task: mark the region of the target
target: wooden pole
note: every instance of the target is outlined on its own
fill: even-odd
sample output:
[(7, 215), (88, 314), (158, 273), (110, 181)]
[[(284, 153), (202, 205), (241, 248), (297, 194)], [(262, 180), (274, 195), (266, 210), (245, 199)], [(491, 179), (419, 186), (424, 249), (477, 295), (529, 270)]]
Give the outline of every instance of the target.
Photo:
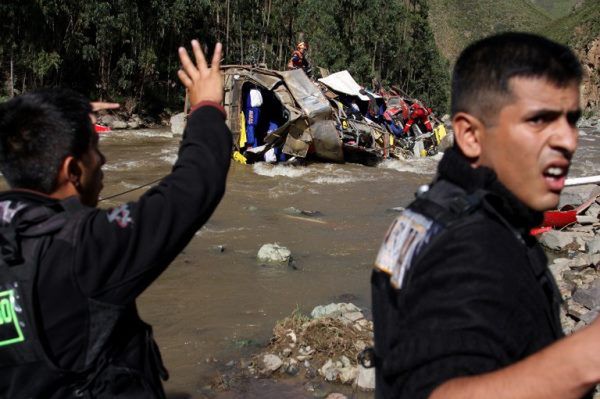
[(186, 91), (184, 103), (184, 110), (183, 108), (184, 115), (187, 115), (189, 107), (189, 93), (187, 89), (186, 90)]
[(11, 98), (14, 97), (14, 78), (13, 59), (13, 55), (11, 50), (10, 65), (10, 96)]

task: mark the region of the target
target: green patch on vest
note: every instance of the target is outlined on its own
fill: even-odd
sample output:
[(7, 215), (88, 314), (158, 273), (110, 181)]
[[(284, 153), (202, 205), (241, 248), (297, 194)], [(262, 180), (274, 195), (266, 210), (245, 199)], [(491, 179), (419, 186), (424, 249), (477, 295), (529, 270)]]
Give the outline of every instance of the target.
[(21, 329), (15, 308), (16, 299), (14, 294), (14, 290), (0, 291), (0, 347), (11, 345), (16, 343), (23, 342), (25, 339)]

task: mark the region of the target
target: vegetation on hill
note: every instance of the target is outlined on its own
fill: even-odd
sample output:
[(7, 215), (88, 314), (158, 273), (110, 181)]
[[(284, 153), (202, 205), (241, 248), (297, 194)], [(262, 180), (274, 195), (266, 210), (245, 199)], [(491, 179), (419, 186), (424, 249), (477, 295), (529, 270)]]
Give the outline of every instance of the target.
[(179, 45), (188, 45), (190, 38), (200, 38), (211, 50), (217, 40), (224, 43), (226, 64), (264, 64), (273, 69), (284, 69), (297, 41), (302, 38), (309, 43), (311, 58), (315, 65), (334, 71), (347, 68), (358, 81), (369, 84), (374, 76), (384, 83), (393, 83), (438, 109), (445, 109), (447, 103), (448, 69), (437, 50), (427, 18), (427, 0), (166, 0), (3, 0), (0, 4), (0, 90), (0, 96), (10, 96), (36, 87), (60, 85), (74, 88), (94, 98), (122, 101), (129, 112), (145, 110), (155, 114), (170, 104), (182, 101), (182, 89), (176, 82), (176, 72), (179, 67), (176, 50)]
[(430, 11), (429, 17), (438, 47), (446, 58), (453, 64), (461, 50), (473, 41), (491, 34), (510, 30), (525, 31), (531, 31), (550, 22), (551, 18), (528, 0), (429, 0)]
[(595, 39), (600, 38), (600, 2), (597, 0), (586, 0), (582, 5), (574, 10), (574, 12), (549, 24), (546, 25), (540, 29), (540, 33), (561, 42), (577, 48), (584, 46), (590, 43)]
[(551, 17), (556, 18), (560, 18), (565, 16), (569, 14), (580, 4), (582, 0), (529, 0), (540, 8), (546, 11)]
[(572, 13), (540, 29), (540, 33), (571, 46), (581, 59), (585, 73), (582, 89), (582, 100), (586, 113), (600, 113), (600, 2), (596, 0), (587, 0)]

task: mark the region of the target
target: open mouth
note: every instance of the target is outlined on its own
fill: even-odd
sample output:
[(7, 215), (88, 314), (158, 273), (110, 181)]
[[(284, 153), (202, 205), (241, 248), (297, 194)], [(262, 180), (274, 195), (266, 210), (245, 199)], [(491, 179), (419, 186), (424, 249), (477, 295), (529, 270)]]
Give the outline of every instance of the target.
[(568, 171), (568, 166), (563, 166), (551, 165), (544, 170), (543, 175), (546, 182), (548, 186), (551, 191), (561, 191), (564, 185)]

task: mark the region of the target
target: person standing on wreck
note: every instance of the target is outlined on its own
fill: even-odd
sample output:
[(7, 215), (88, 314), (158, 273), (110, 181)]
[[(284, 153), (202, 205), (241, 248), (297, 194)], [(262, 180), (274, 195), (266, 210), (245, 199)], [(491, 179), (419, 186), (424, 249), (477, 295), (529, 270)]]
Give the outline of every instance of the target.
[(375, 335), (374, 361), (376, 368), (376, 398), (449, 399), (457, 398), (570, 399), (585, 397), (600, 380), (600, 320), (568, 337), (563, 337), (559, 314), (560, 296), (540, 246), (528, 232), (542, 221), (542, 211), (557, 207), (578, 138), (577, 120), (580, 116), (579, 87), (582, 77), (582, 68), (570, 49), (539, 36), (521, 33), (505, 33), (478, 41), (463, 51), (454, 68), (452, 88), (452, 121), (455, 134), (455, 147), (445, 153), (439, 165), (437, 177), (428, 190), (424, 187), (416, 199), (390, 227), (377, 257), (372, 275), (373, 312)]
[(311, 68), (306, 55), (307, 47), (306, 42), (299, 42), (289, 61), (287, 66), (288, 70), (299, 69), (303, 69), (307, 75), (311, 76)]
[(0, 194), (0, 302), (2, 319), (0, 325), (0, 398), (165, 398), (161, 380), (168, 378), (150, 327), (141, 320), (136, 309), (136, 299), (165, 269), (211, 215), (223, 196), (230, 159), (232, 136), (224, 121), (222, 76), (220, 72), (221, 44), (216, 45), (210, 69), (196, 40), (192, 44), (196, 64), (191, 61), (185, 49), (178, 49), (183, 68), (177, 74), (189, 93), (192, 107), (176, 162), (171, 173), (137, 200), (106, 211), (96, 208), (102, 185), (104, 157), (100, 151), (90, 116), (94, 109), (88, 100), (76, 93), (65, 89), (42, 90), (25, 94), (0, 105), (0, 168), (12, 190)]

